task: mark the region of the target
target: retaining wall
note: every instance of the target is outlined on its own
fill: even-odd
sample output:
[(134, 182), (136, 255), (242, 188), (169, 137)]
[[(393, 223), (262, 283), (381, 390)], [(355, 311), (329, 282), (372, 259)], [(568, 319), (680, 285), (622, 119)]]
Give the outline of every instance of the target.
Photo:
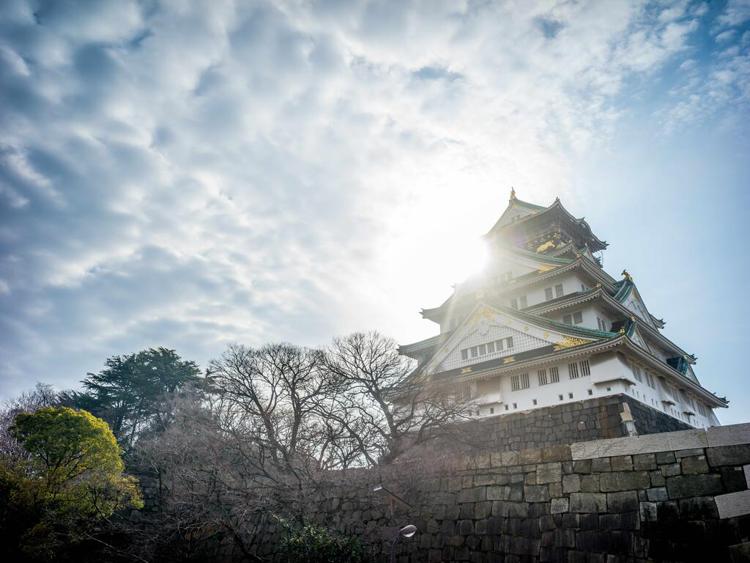
[[(331, 474), (328, 483), (323, 483), (309, 509), (308, 518), (331, 529), (358, 536), (383, 560), (399, 526), (415, 524), (419, 530), (415, 537), (397, 545), (398, 562), (450, 561), (558, 561), (562, 562), (671, 561), (747, 561), (750, 557), (750, 424), (591, 441), (513, 452), (495, 452), (452, 460), (436, 455), (388, 468)], [(269, 528), (258, 553), (272, 559), (279, 539), (279, 531)], [(372, 491), (377, 483), (386, 487), (379, 492)]]

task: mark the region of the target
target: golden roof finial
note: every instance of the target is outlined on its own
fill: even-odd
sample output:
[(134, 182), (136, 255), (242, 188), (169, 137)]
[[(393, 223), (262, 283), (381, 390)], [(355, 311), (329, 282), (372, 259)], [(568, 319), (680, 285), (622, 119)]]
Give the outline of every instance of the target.
[(511, 190), (510, 197), (510, 201), (512, 201), (516, 199), (516, 193), (514, 187), (512, 187)]
[(632, 282), (632, 277), (628, 272), (628, 271), (624, 269), (622, 272), (622, 276), (627, 280)]

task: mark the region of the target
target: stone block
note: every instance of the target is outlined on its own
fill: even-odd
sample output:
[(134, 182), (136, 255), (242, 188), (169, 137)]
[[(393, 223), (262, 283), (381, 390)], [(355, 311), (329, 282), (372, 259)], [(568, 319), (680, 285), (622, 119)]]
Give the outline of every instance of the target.
[(629, 471), (633, 470), (633, 457), (628, 455), (623, 456), (615, 456), (610, 459), (610, 462), (612, 471)]
[(609, 511), (613, 513), (636, 511), (639, 509), (639, 505), (637, 493), (634, 491), (625, 491), (623, 492), (607, 493), (607, 506)]
[(681, 465), (678, 463), (674, 463), (670, 464), (666, 464), (661, 466), (660, 467), (661, 472), (664, 477), (671, 477), (676, 476), (681, 474)]
[(644, 489), (650, 487), (650, 478), (648, 473), (644, 471), (632, 471), (630, 472), (619, 472), (605, 473), (600, 476), (600, 488), (602, 492), (611, 492), (638, 489)]
[(568, 512), (569, 508), (569, 498), (554, 498), (551, 500), (550, 511), (552, 514), (556, 514)]
[(709, 469), (705, 455), (701, 454), (702, 455), (683, 457), (680, 462), (681, 464), (682, 473), (686, 475), (708, 473)]
[(711, 427), (707, 429), (708, 446), (710, 447), (740, 445), (741, 444), (750, 444), (750, 423)]
[(666, 481), (665, 478), (660, 470), (655, 470), (649, 472), (650, 477), (652, 486), (664, 486)]
[(731, 545), (728, 548), (729, 559), (730, 563), (747, 563), (750, 559), (750, 541), (740, 543)]
[(508, 500), (510, 493), (510, 487), (506, 486), (488, 486), (486, 490), (486, 497), (488, 501), (495, 500)]
[(656, 461), (656, 454), (650, 453), (652, 454), (639, 454), (632, 457), (633, 461), (633, 469), (638, 470), (653, 470), (657, 468)]
[(642, 522), (656, 522), (658, 518), (658, 513), (657, 508), (658, 506), (656, 502), (640, 502), (640, 518)]
[(680, 499), (678, 504), (681, 520), (704, 521), (718, 518), (719, 516), (714, 497), (706, 496), (704, 497), (695, 497)]
[(540, 464), (536, 466), (536, 484), (544, 484), (556, 482), (560, 482), (562, 478), (562, 466), (560, 462)]
[(537, 449), (529, 449), (519, 452), (519, 464), (527, 464), (538, 463), (542, 461), (541, 450)]
[(524, 487), (524, 499), (528, 502), (547, 502), (550, 498), (549, 491), (546, 485), (530, 485)]
[(492, 506), (492, 502), (488, 501), (480, 502), (474, 505), (474, 519), (483, 519), (488, 517), (491, 513)]
[(509, 486), (510, 491), (509, 496), (509, 500), (514, 501), (521, 501), (523, 498), (524, 488), (523, 483), (514, 483)]
[(462, 503), (476, 502), (486, 500), (486, 487), (474, 487), (467, 489), (462, 490), (458, 493), (457, 502)]
[(719, 516), (722, 519), (744, 516), (750, 514), (750, 490), (746, 490), (715, 496), (715, 502), (718, 510)]
[(590, 475), (583, 475), (581, 478), (581, 492), (600, 492), (600, 475), (596, 474)]
[(654, 487), (646, 490), (648, 501), (664, 501), (668, 500), (668, 496), (666, 487)]
[(631, 437), (617, 438), (575, 443), (571, 445), (571, 453), (573, 460), (624, 455), (629, 455), (670, 451), (693, 448), (705, 448), (708, 444), (705, 430), (694, 429), (674, 432), (668, 432)]
[(713, 495), (720, 494), (723, 490), (721, 476), (714, 474), (705, 474), (701, 475), (693, 475), (679, 476), (667, 478), (666, 483), (667, 490), (670, 498), (675, 499), (689, 497)]
[(656, 462), (659, 465), (671, 463), (674, 463), (676, 460), (674, 452), (659, 452), (655, 454)]
[(563, 493), (562, 492), (562, 482), (557, 482), (555, 483), (551, 483), (547, 485), (549, 491), (550, 497), (561, 497)]
[(750, 444), (734, 445), (710, 448), (706, 451), (709, 464), (713, 467), (718, 467), (728, 465), (741, 465), (750, 464)]
[(720, 468), (719, 468), (724, 486), (724, 492), (728, 493), (743, 490), (747, 488), (747, 484), (745, 472), (742, 467), (736, 466), (725, 466)]
[(573, 462), (573, 471), (578, 474), (586, 474), (591, 473), (592, 461), (591, 459), (586, 459)]
[(606, 495), (602, 493), (571, 493), (570, 498), (570, 511), (578, 513), (599, 512), (605, 512), (607, 509)]
[(611, 463), (609, 457), (604, 457), (602, 458), (596, 458), (591, 460), (592, 463), (591, 468), (592, 472), (596, 473), (607, 472), (611, 471)]
[(562, 486), (564, 493), (579, 492), (581, 491), (581, 479), (579, 475), (575, 474), (568, 475), (563, 475)]
[(473, 521), (469, 520), (459, 520), (459, 534), (464, 536), (472, 534), (474, 530), (474, 526)]

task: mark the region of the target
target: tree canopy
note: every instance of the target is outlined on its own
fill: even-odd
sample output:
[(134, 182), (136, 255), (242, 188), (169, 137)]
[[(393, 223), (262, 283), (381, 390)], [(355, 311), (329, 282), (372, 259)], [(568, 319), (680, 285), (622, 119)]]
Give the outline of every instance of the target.
[(0, 515), (2, 542), (5, 550), (16, 557), (45, 558), (55, 551), (61, 543), (68, 544), (86, 536), (96, 522), (109, 517), (118, 509), (129, 507), (141, 507), (142, 503), (136, 480), (123, 474), (124, 467), (119, 446), (107, 423), (87, 412), (66, 407), (44, 407), (35, 412), (18, 414), (9, 432), (28, 454), (24, 459), (3, 459), (0, 465), (0, 496), (3, 500)]
[(106, 368), (98, 373), (89, 373), (82, 383), (86, 391), (69, 393), (63, 400), (71, 406), (87, 410), (104, 419), (111, 427), (116, 438), (127, 451), (137, 439), (140, 433), (148, 429), (164, 428), (170, 417), (166, 396), (187, 384), (199, 382), (200, 370), (195, 362), (183, 360), (174, 350), (158, 347), (123, 356), (114, 356), (106, 360)]

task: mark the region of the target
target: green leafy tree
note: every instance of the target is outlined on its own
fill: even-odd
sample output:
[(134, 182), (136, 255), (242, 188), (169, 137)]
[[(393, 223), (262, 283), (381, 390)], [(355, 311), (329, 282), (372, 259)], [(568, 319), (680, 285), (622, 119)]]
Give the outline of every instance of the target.
[(72, 392), (65, 395), (62, 399), (66, 404), (92, 412), (109, 423), (115, 436), (125, 449), (129, 450), (142, 432), (149, 430), (160, 430), (166, 427), (171, 418), (171, 411), (167, 397), (187, 384), (196, 384), (200, 382), (198, 365), (193, 362), (183, 360), (173, 349), (153, 348), (129, 355), (112, 357), (106, 360), (106, 368), (98, 373), (89, 373), (83, 381), (85, 391), (80, 393)]
[(15, 460), (5, 458), (0, 465), (0, 520), (1, 528), (0, 539), (6, 553), (18, 559), (52, 559), (61, 548), (84, 539), (91, 539), (94, 527), (120, 509), (143, 507), (136, 479), (123, 474), (124, 467), (119, 446), (107, 423), (87, 412), (66, 407), (46, 407), (31, 413), (18, 414), (9, 432), (29, 455)]

